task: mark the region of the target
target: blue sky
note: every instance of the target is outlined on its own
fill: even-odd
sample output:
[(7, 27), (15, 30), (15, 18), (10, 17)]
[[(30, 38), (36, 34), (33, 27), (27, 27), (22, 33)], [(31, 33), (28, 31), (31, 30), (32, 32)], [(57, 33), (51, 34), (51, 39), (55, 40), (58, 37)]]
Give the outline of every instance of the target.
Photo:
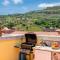
[(0, 0), (0, 15), (10, 14), (19, 13), (24, 13), (32, 10), (36, 10), (48, 7), (59, 6), (60, 6), (60, 0)]

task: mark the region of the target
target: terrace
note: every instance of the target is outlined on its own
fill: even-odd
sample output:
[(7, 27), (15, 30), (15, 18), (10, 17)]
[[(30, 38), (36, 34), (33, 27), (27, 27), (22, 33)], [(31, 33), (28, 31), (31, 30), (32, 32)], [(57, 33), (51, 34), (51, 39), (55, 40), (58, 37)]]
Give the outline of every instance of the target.
[[(20, 31), (16, 31), (10, 34), (4, 34), (0, 37), (0, 52), (1, 54), (0, 54), (0, 60), (19, 60), (19, 53), (21, 49), (20, 48), (19, 46), (20, 46), (21, 43), (23, 43), (25, 41), (25, 37), (24, 36), (25, 33), (27, 33), (27, 32), (20, 32)], [(49, 52), (49, 53), (47, 51), (54, 51), (54, 52), (59, 52), (60, 53), (60, 50), (55, 50), (53, 49), (51, 50), (51, 47), (50, 48), (45, 46), (40, 46), (40, 40), (46, 41), (46, 42), (49, 41), (48, 43), (54, 41), (60, 42), (60, 35), (58, 34), (58, 32), (34, 32), (37, 35), (37, 45), (35, 46), (33, 51), (35, 55), (35, 57), (34, 60), (37, 60), (36, 58), (37, 58), (37, 56), (39, 57), (38, 59), (41, 57), (41, 54), (42, 54), (43, 57), (46, 56), (42, 54), (44, 52), (44, 53), (47, 53), (46, 57), (49, 54), (49, 56), (48, 56), (50, 59), (51, 60), (51, 56), (50, 55), (51, 53)], [(38, 52), (42, 52), (40, 55), (38, 55), (39, 53)], [(45, 60), (41, 58), (42, 60)], [(18, 49), (17, 47), (19, 47)], [(42, 51), (39, 51), (42, 50)], [(60, 56), (60, 55), (57, 53)], [(18, 46), (16, 47), (16, 46)], [(43, 51), (43, 50), (45, 50)], [(60, 44), (60, 43), (59, 43)], [(46, 50), (47, 49), (47, 50)], [(45, 52), (46, 51), (46, 52)], [(36, 55), (37, 55), (37, 56)], [(33, 59), (32, 60), (33, 60)]]

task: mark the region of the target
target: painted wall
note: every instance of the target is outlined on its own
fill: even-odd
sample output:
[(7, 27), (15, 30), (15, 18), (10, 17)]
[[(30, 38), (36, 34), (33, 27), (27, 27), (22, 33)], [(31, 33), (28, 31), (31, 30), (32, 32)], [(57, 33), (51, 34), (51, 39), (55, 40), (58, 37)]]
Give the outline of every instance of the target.
[(19, 48), (15, 48), (14, 46), (16, 42), (19, 42), (16, 40), (0, 40), (0, 60), (18, 60), (19, 52)]

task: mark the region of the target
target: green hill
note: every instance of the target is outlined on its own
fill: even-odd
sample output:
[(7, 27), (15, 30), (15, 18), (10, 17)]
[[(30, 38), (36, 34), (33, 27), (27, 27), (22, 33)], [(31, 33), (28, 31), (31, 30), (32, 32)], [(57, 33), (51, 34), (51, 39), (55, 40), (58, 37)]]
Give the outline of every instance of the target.
[(47, 28), (51, 29), (49, 28), (55, 29), (60, 28), (60, 6), (56, 6), (54, 7), (49, 7), (43, 10), (40, 10), (32, 11), (22, 14), (20, 14), (16, 13), (18, 14), (4, 15), (0, 15), (0, 24), (2, 27), (7, 26), (9, 28), (13, 28), (14, 27), (19, 30), (28, 31), (43, 31), (43, 28)]

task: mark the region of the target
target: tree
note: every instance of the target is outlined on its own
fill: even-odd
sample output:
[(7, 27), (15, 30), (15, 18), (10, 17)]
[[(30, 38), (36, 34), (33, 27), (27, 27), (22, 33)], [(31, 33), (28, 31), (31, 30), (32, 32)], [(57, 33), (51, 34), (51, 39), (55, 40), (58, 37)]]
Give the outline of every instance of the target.
[(11, 30), (13, 26), (14, 28), (15, 24), (15, 23), (10, 22), (6, 24), (6, 27), (10, 28)]

